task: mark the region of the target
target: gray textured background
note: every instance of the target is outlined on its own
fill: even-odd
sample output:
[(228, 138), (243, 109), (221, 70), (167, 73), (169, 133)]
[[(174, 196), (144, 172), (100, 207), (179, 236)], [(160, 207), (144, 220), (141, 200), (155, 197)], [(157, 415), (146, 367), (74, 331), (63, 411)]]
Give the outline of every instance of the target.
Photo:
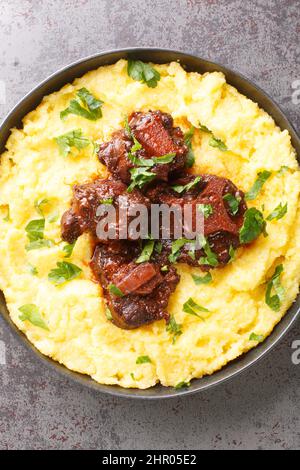
[[(191, 397), (160, 402), (136, 402), (129, 400), (111, 398), (83, 388), (46, 369), (12, 336), (4, 322), (0, 318), (0, 339), (6, 343), (6, 366), (0, 366), (0, 449), (77, 448), (127, 449), (238, 448), (291, 449), (300, 448), (299, 397), (299, 367), (291, 363), (291, 342), (300, 338), (300, 320), (277, 349), (256, 367), (224, 386)], [(61, 0), (52, 1), (26, 0), (0, 0), (0, 80), (5, 80), (7, 87), (7, 100), (5, 105), (0, 105), (0, 119), (27, 92), (42, 79), (67, 63), (102, 50), (130, 46), (156, 46), (174, 48), (196, 53), (240, 71), (267, 91), (281, 106), (299, 131), (300, 123), (299, 107), (291, 102), (292, 82), (300, 78), (299, 61), (300, 50), (299, 45), (300, 28), (299, 1), (249, 1), (243, 0), (205, 1)]]

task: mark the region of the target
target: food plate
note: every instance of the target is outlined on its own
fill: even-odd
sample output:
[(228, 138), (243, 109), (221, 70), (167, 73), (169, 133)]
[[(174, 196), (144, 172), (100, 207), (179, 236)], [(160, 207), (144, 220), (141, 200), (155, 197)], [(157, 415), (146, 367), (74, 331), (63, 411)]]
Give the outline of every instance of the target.
[[(145, 62), (162, 63), (177, 61), (188, 71), (196, 71), (200, 73), (218, 71), (223, 72), (226, 77), (227, 82), (237, 88), (242, 93), (254, 101), (272, 116), (279, 127), (288, 130), (292, 138), (292, 143), (299, 156), (299, 139), (294, 130), (278, 107), (272, 101), (269, 97), (256, 87), (238, 74), (218, 65), (204, 60), (197, 57), (179, 52), (155, 49), (129, 49), (99, 54), (82, 60), (73, 64), (54, 74), (31, 92), (15, 107), (5, 120), (1, 127), (1, 151), (3, 151), (11, 127), (20, 127), (22, 118), (39, 104), (43, 97), (59, 89), (64, 85), (71, 82), (85, 73), (104, 65), (112, 64), (123, 58), (139, 59)], [(113, 385), (107, 386), (98, 384), (87, 377), (67, 369), (51, 360), (46, 358), (34, 348), (19, 330), (12, 324), (3, 299), (2, 304), (3, 314), (14, 330), (25, 342), (29, 347), (45, 361), (68, 376), (86, 385), (111, 394), (130, 397), (159, 398), (177, 396), (202, 390), (227, 380), (251, 365), (263, 356), (275, 345), (287, 330), (295, 319), (299, 310), (299, 296), (298, 299), (289, 310), (270, 336), (259, 346), (229, 364), (220, 371), (200, 379), (193, 380), (189, 389), (172, 389), (159, 386), (145, 390), (138, 390), (134, 389), (128, 390)]]

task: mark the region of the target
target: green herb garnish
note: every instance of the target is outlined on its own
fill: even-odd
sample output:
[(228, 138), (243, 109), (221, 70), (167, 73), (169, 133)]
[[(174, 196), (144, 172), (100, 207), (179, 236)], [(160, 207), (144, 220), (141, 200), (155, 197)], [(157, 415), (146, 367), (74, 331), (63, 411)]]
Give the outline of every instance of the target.
[(150, 260), (154, 248), (155, 242), (154, 240), (151, 240), (147, 241), (139, 257), (135, 261), (137, 264), (145, 262)]
[(258, 335), (254, 332), (250, 334), (249, 339), (251, 341), (261, 342), (264, 341), (265, 337), (262, 335)]
[(88, 146), (92, 142), (87, 138), (82, 136), (82, 129), (76, 129), (60, 136), (54, 138), (59, 148), (59, 151), (62, 156), (65, 157), (71, 152), (71, 147), (75, 147), (76, 149), (80, 150)]
[(206, 219), (211, 215), (213, 214), (213, 208), (211, 204), (197, 204), (197, 209), (201, 212), (203, 213), (205, 219)]
[[(276, 267), (274, 274), (268, 282), (266, 290), (265, 299), (266, 304), (274, 311), (279, 311), (280, 307), (285, 295), (285, 291), (280, 282), (280, 277), (283, 271), (283, 265), (281, 264)], [(276, 292), (272, 295), (272, 291)]]
[(188, 168), (192, 167), (195, 161), (195, 156), (192, 147), (192, 137), (193, 139), (195, 129), (193, 125), (189, 130), (184, 136), (184, 141), (187, 147), (188, 147), (188, 151), (186, 159), (186, 165), (184, 165)]
[(131, 183), (127, 189), (128, 193), (132, 192), (135, 187), (137, 187), (141, 189), (144, 185), (150, 183), (156, 176), (156, 174), (143, 167), (138, 167), (140, 168), (132, 168), (130, 169), (131, 177)]
[(25, 246), (26, 251), (31, 251), (36, 249), (47, 248), (45, 247), (49, 248), (54, 245), (54, 242), (52, 240), (48, 239), (39, 239), (29, 243), (29, 244)]
[(184, 312), (198, 317), (203, 320), (205, 319), (200, 315), (199, 316), (199, 312), (209, 312), (209, 310), (203, 307), (198, 304), (190, 297), (183, 305), (183, 310)]
[(188, 191), (194, 187), (200, 182), (201, 178), (200, 176), (197, 176), (194, 180), (189, 183), (185, 185), (175, 185), (170, 187), (175, 191), (180, 194), (186, 191)]
[(245, 195), (245, 199), (248, 200), (255, 200), (258, 195), (266, 181), (268, 180), (271, 175), (270, 171), (265, 170), (257, 174), (257, 178), (252, 187)]
[(235, 258), (236, 251), (232, 245), (230, 245), (229, 252), (230, 260), (229, 258), (229, 263), (233, 262)]
[(285, 173), (290, 169), (288, 166), (284, 165), (282, 165), (277, 173), (278, 178), (279, 177), (283, 175)]
[(209, 272), (204, 276), (200, 276), (193, 274), (192, 273), (192, 277), (196, 285), (205, 284), (207, 284), (211, 282), (212, 280), (212, 276), (210, 272)]
[(28, 264), (28, 272), (33, 275), (35, 276), (38, 275), (38, 271), (37, 268), (29, 263)]
[(224, 152), (228, 151), (228, 147), (226, 145), (221, 139), (217, 138), (214, 136), (212, 136), (209, 141), (209, 145), (212, 147), (217, 148), (221, 151)]
[(178, 390), (178, 389), (187, 388), (191, 386), (191, 384), (188, 380), (188, 382), (184, 381), (182, 381), (178, 383), (174, 388)]
[(146, 84), (148, 87), (152, 88), (156, 87), (158, 82), (160, 79), (160, 73), (156, 70), (150, 65), (139, 60), (134, 60), (128, 59), (127, 71), (128, 75), (134, 80), (139, 81)]
[(182, 335), (182, 329), (181, 331), (182, 325), (177, 323), (175, 319), (174, 315), (171, 315), (166, 327), (166, 331), (172, 334), (173, 334), (173, 338), (172, 342), (174, 345), (176, 341), (179, 336)]
[(28, 321), (33, 324), (33, 325), (44, 329), (49, 331), (49, 329), (42, 317), (37, 306), (34, 304), (28, 304), (21, 306), (18, 310), (23, 314), (19, 315), (19, 319), (23, 321)]
[(124, 297), (125, 294), (114, 284), (111, 283), (108, 287), (109, 292), (118, 297)]
[(167, 265), (163, 265), (165, 266), (162, 266), (160, 270), (162, 271), (160, 272), (168, 272), (169, 268)]
[(212, 251), (210, 246), (207, 240), (205, 238), (203, 249), (206, 255), (206, 257), (200, 257), (199, 262), (200, 265), (209, 265), (214, 267), (218, 266), (219, 263), (217, 255)]
[(58, 262), (56, 263), (57, 267), (51, 270), (48, 275), (48, 280), (57, 286), (63, 284), (72, 280), (76, 278), (81, 274), (82, 270), (82, 269), (75, 265), (71, 263), (64, 261), (62, 262)]
[(151, 363), (152, 362), (149, 356), (139, 356), (136, 361), (136, 364), (138, 364)]
[(65, 119), (69, 114), (74, 114), (85, 118), (94, 121), (102, 117), (101, 105), (103, 105), (103, 101), (97, 99), (85, 88), (81, 88), (76, 94), (77, 98), (71, 100), (69, 106), (64, 110), (60, 114), (61, 119)]
[(114, 200), (112, 197), (111, 198), (103, 199), (99, 201), (101, 203), (99, 204), (106, 205), (112, 205)]
[(105, 312), (106, 318), (110, 321), (112, 321), (113, 317), (110, 309), (106, 306), (105, 308)]
[(284, 206), (281, 202), (266, 219), (266, 220), (270, 221), (275, 220), (273, 219), (279, 220), (285, 216), (287, 212), (288, 204), (289, 203), (285, 203)]
[(234, 197), (231, 193), (227, 193), (227, 194), (223, 196), (223, 198), (228, 204), (231, 215), (233, 215), (233, 216), (237, 214), (239, 210), (239, 205), (241, 201), (241, 197), (239, 196)]
[(3, 221), (9, 222), (10, 220), (10, 207), (11, 206), (7, 205), (7, 214), (3, 219)]
[(256, 239), (262, 232), (267, 237), (266, 228), (266, 223), (264, 219), (263, 215), (258, 209), (254, 208), (249, 208), (245, 213), (243, 225), (240, 230), (239, 234), (240, 242), (243, 244), (249, 243)]
[(76, 242), (76, 240), (74, 243), (70, 244), (69, 243), (65, 244), (63, 248), (63, 252), (65, 253), (65, 258), (70, 258), (73, 252)]
[(45, 221), (44, 217), (43, 219), (38, 219), (30, 221), (25, 228), (26, 233), (29, 240), (31, 242), (43, 239), (44, 237)]
[(176, 261), (180, 253), (181, 248), (186, 244), (191, 243), (194, 241), (189, 239), (184, 238), (180, 238), (172, 242), (171, 249), (171, 253), (168, 258), (171, 263), (177, 262)]
[(199, 121), (199, 130), (201, 130), (203, 132), (207, 133), (212, 134), (212, 132), (209, 128), (204, 125), (202, 125)]

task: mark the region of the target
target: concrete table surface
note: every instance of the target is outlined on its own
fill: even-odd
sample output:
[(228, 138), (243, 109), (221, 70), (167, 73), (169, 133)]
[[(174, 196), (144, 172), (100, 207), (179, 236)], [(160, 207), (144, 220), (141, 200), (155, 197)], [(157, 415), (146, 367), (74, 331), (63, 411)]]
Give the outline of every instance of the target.
[[(258, 365), (225, 385), (191, 397), (158, 402), (147, 402), (113, 398), (84, 388), (47, 369), (23, 347), (0, 318), (0, 343), (6, 354), (6, 364), (0, 365), (0, 449), (7, 449), (193, 449), (262, 449), (300, 449), (299, 401), (300, 397), (299, 377), (300, 365), (294, 365), (291, 361), (293, 340), (300, 340), (300, 319), (276, 349)], [(197, 54), (239, 71), (262, 87), (279, 103), (296, 128), (300, 130), (299, 104), (292, 104), (293, 82), (300, 79), (299, 56), (300, 17), (298, 0), (273, 1), (269, 0), (180, 1), (164, 0), (141, 1), (125, 0), (1, 0), (0, 7), (0, 80), (2, 90), (1, 119), (20, 98), (41, 80), (67, 63), (99, 51), (128, 46), (155, 46), (179, 49)], [(6, 83), (6, 101), (3, 95), (3, 83)]]

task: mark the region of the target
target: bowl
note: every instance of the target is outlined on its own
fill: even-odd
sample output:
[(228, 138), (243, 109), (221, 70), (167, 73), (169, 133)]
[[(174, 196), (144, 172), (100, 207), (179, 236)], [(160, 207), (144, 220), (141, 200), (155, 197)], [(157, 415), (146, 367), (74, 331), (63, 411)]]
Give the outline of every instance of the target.
[[(84, 58), (67, 66), (53, 74), (28, 93), (12, 110), (0, 125), (0, 154), (4, 150), (10, 129), (14, 127), (22, 127), (22, 119), (27, 113), (36, 108), (44, 96), (58, 90), (64, 85), (71, 82), (76, 78), (100, 66), (112, 64), (122, 58), (128, 58), (139, 59), (146, 62), (165, 63), (178, 60), (187, 71), (205, 72), (222, 71), (226, 77), (227, 82), (237, 88), (240, 92), (256, 102), (272, 116), (279, 127), (288, 130), (291, 136), (293, 146), (300, 157), (300, 140), (295, 130), (281, 110), (269, 96), (258, 87), (240, 74), (221, 65), (208, 61), (197, 56), (173, 50), (151, 48), (131, 48), (104, 52)], [(253, 349), (228, 364), (219, 371), (199, 379), (192, 380), (191, 385), (188, 389), (174, 389), (158, 385), (152, 388), (144, 390), (123, 388), (114, 385), (110, 386), (99, 384), (89, 377), (70, 370), (40, 353), (14, 324), (10, 318), (3, 294), (0, 294), (0, 310), (3, 317), (13, 331), (27, 347), (47, 365), (71, 379), (89, 388), (115, 396), (130, 398), (157, 399), (177, 397), (202, 391), (225, 382), (231, 379), (255, 364), (274, 348), (295, 321), (300, 311), (300, 295), (295, 301), (284, 317), (265, 341)]]

